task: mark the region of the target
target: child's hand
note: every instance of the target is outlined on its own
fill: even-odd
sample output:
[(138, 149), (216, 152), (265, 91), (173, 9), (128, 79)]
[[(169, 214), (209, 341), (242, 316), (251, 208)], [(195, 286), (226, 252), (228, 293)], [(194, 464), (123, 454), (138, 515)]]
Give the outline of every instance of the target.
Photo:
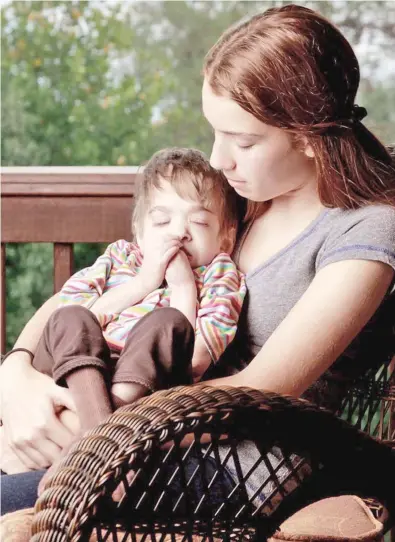
[(139, 274), (147, 287), (147, 291), (151, 292), (160, 287), (165, 277), (165, 273), (169, 263), (179, 250), (182, 244), (178, 238), (172, 237), (164, 240), (160, 237), (157, 244), (150, 247), (143, 253), (143, 262)]
[(177, 286), (185, 287), (191, 284), (195, 284), (195, 280), (194, 275), (187, 256), (183, 250), (179, 250), (176, 254), (171, 260), (167, 267), (165, 274), (165, 278), (170, 288)]

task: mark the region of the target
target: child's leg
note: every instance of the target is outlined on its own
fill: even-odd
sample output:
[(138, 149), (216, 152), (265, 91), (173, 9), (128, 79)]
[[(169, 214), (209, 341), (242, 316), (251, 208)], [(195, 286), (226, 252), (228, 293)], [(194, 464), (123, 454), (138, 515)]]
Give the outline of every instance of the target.
[(109, 349), (104, 338), (97, 318), (86, 308), (76, 305), (70, 305), (57, 310), (50, 318), (45, 328), (32, 365), (38, 370), (53, 377), (58, 384), (67, 384), (73, 397), (80, 420), (82, 430), (84, 431), (98, 424), (113, 411), (109, 393), (109, 384), (111, 380), (111, 362)]
[(150, 392), (183, 384), (192, 384), (192, 359), (194, 347), (194, 331), (189, 321), (181, 312), (173, 308), (163, 308), (155, 310), (142, 318), (134, 327), (130, 333), (115, 369), (111, 391), (112, 399), (115, 408), (132, 402)]

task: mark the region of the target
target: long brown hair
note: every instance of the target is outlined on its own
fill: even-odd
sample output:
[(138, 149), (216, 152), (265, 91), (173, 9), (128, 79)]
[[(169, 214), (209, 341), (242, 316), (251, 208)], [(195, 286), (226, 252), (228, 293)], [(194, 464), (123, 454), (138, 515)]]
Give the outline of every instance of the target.
[[(395, 166), (385, 146), (360, 122), (367, 112), (364, 108), (356, 106), (354, 102), (360, 80), (359, 65), (351, 46), (339, 30), (323, 17), (310, 9), (295, 5), (289, 5), (281, 8), (272, 8), (226, 31), (208, 53), (205, 60), (204, 74), (213, 91), (219, 95), (227, 96), (264, 123), (287, 130), (292, 134), (296, 145), (307, 141), (313, 150), (318, 176), (318, 191), (322, 203), (328, 207), (355, 208), (368, 203), (395, 204)], [(257, 204), (249, 203), (247, 215), (252, 216), (257, 209)]]

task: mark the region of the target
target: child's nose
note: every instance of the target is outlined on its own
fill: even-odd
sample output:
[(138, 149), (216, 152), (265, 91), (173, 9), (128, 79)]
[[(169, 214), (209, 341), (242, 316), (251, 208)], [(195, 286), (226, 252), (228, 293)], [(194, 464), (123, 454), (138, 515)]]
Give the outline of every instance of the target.
[(179, 223), (174, 224), (173, 234), (181, 241), (189, 240), (191, 238), (189, 230), (188, 225), (180, 221)]

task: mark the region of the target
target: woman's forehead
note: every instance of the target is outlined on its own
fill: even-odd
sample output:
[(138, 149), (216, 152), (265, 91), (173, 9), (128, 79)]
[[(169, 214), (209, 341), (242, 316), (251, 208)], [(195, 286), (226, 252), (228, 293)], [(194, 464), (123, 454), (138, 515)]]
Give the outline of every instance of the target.
[(206, 79), (203, 84), (202, 95), (202, 107), (204, 116), (216, 131), (231, 135), (242, 135), (247, 134), (260, 135), (264, 133), (266, 125), (260, 121), (228, 97), (215, 94)]

